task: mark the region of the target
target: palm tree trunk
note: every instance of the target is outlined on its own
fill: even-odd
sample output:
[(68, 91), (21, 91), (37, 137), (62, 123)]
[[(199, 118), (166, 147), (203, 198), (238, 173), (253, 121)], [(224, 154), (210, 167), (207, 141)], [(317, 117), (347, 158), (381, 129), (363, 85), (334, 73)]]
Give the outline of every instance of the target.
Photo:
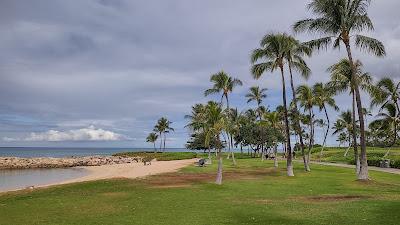
[(358, 174), (358, 179), (361, 180), (368, 180), (368, 173), (367, 152), (366, 150), (365, 131), (364, 116), (362, 110), (362, 105), (359, 87), (358, 81), (356, 78), (356, 69), (353, 61), (350, 44), (348, 40), (345, 43), (348, 56), (351, 65), (352, 73), (352, 83), (354, 86), (354, 91), (355, 91), (357, 107), (360, 126), (360, 145), (361, 149), (360, 160), (360, 170)]
[(222, 163), (223, 161), (221, 153), (221, 150), (218, 150), (218, 167), (216, 181), (215, 183), (219, 185), (223, 184), (222, 183), (222, 170), (223, 165)]
[(311, 153), (313, 148), (314, 142), (313, 144), (314, 140), (314, 123), (313, 118), (314, 116), (312, 108), (309, 109), (310, 121), (310, 134), (309, 147), (307, 157), (307, 163), (309, 166), (311, 155)]
[(356, 174), (358, 174), (360, 170), (360, 163), (358, 151), (357, 140), (356, 118), (355, 111), (355, 99), (354, 90), (352, 93), (352, 121), (353, 131), (352, 129), (353, 142), (354, 156), (356, 167)]
[(154, 152), (156, 153), (157, 150), (156, 149), (155, 141), (153, 142)]
[(212, 164), (211, 154), (211, 150), (209, 146), (208, 149), (208, 161), (209, 159), (208, 163), (211, 164)]
[(159, 132), (160, 140), (160, 153), (162, 150), (162, 145), (163, 141), (161, 140), (163, 140), (162, 136), (162, 132)]
[(292, 99), (294, 107), (295, 113), (295, 117), (294, 115), (295, 121), (295, 131), (299, 137), (300, 142), (300, 146), (303, 158), (303, 162), (305, 171), (309, 172), (310, 170), (309, 164), (307, 162), (304, 149), (305, 149), (303, 138), (301, 134), (301, 129), (299, 119), (299, 113), (297, 105), (297, 101), (296, 97), (294, 84), (292, 72), (291, 63), (289, 63), (290, 82), (291, 86), (292, 94), (293, 99)]
[(163, 143), (164, 141), (163, 146), (163, 152), (165, 152), (166, 140), (166, 135), (164, 131), (164, 136)]
[(230, 139), (231, 143), (230, 141), (231, 147), (232, 161), (234, 166), (236, 166), (237, 165), (234, 153), (233, 144), (233, 137), (231, 134), (231, 141)]
[(285, 79), (284, 74), (283, 65), (280, 65), (282, 82), (282, 95), (284, 111), (285, 127), (286, 134), (287, 152), (287, 175), (290, 176), (294, 176), (292, 161), (292, 155), (290, 138), (290, 134), (288, 116), (288, 112), (286, 98), (286, 90)]
[(278, 162), (277, 147), (277, 142), (274, 147), (274, 167), (277, 168), (278, 168)]
[(330, 127), (330, 122), (329, 118), (325, 105), (323, 105), (324, 110), (327, 121), (327, 129), (324, 136), (324, 139), (320, 154), (320, 160), (322, 159), (324, 148), (326, 144), (327, 135), (328, 135)]

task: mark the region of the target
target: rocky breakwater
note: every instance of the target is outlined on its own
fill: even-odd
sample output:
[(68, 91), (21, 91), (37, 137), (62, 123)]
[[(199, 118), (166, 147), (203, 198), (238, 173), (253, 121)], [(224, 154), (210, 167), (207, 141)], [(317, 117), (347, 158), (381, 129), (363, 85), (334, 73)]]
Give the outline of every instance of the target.
[(77, 157), (55, 158), (46, 157), (36, 158), (30, 158), (8, 157), (0, 157), (0, 169), (19, 169), (42, 168), (61, 168), (81, 166), (96, 166), (116, 164), (121, 164), (138, 162), (140, 159), (131, 157), (107, 156), (86, 156), (84, 157)]

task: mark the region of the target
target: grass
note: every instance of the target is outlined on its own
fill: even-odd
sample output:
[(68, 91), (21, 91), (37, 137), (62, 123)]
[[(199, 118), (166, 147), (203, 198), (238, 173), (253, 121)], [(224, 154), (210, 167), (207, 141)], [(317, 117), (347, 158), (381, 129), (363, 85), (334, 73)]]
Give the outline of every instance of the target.
[[(205, 224), (355, 224), (398, 224), (400, 220), (400, 176), (378, 172), (370, 171), (373, 182), (357, 182), (352, 169), (313, 165), (311, 173), (303, 172), (301, 164), (295, 164), (295, 177), (286, 177), (285, 168), (273, 169), (271, 160), (262, 162), (258, 159), (237, 159), (238, 167), (233, 167), (230, 160), (224, 160), (224, 182), (222, 186), (213, 184), (216, 170), (216, 162), (212, 165), (204, 168), (192, 166), (183, 169), (179, 172), (154, 176), (143, 179), (132, 180), (124, 179), (106, 180), (65, 185), (40, 190), (15, 192), (0, 195), (0, 224), (42, 224), (87, 224), (152, 224), (196, 225)], [(284, 163), (280, 162), (282, 168)]]
[[(352, 147), (345, 158), (344, 153), (348, 147), (332, 147), (324, 148), (324, 151), (322, 159), (320, 159), (320, 152), (321, 148), (319, 147), (314, 149), (313, 148), (312, 156), (312, 160), (320, 160), (324, 162), (336, 162), (343, 163), (354, 164), (354, 152)], [(379, 166), (379, 161), (383, 159), (384, 156), (387, 151), (387, 148), (371, 147), (367, 147), (367, 155), (370, 165), (374, 165), (378, 164)], [(391, 166), (396, 168), (400, 168), (400, 147), (392, 147), (389, 154), (386, 158), (391, 160)]]

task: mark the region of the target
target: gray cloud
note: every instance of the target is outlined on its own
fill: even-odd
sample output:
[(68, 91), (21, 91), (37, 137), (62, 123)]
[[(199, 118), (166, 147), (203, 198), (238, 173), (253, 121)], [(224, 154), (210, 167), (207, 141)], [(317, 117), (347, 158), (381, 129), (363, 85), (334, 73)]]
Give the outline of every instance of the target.
[[(81, 129), (91, 125), (131, 137), (136, 137), (136, 141), (125, 141), (109, 144), (123, 146), (145, 146), (145, 137), (160, 116), (166, 116), (175, 123), (176, 133), (171, 135), (170, 144), (181, 148), (187, 137), (183, 116), (190, 112), (190, 106), (196, 102), (204, 102), (213, 98), (203, 98), (203, 92), (208, 86), (209, 75), (222, 69), (243, 80), (245, 85), (237, 90), (232, 97), (232, 103), (240, 109), (248, 107), (245, 103), (244, 94), (249, 86), (257, 84), (269, 88), (269, 97), (265, 104), (273, 108), (280, 103), (280, 81), (277, 73), (267, 74), (256, 82), (249, 74), (249, 55), (264, 34), (271, 31), (289, 31), (293, 22), (307, 16), (305, 5), (308, 1), (265, 1), (261, 0), (245, 1), (194, 1), (176, 0), (172, 1), (84, 0), (79, 1), (39, 0), (34, 3), (26, 0), (2, 0), (0, 4), (0, 27), (3, 31), (0, 37), (0, 131), (0, 137), (19, 139), (33, 132), (47, 132), (51, 130)], [(377, 30), (371, 34), (384, 42), (388, 51), (388, 56), (382, 60), (359, 53), (355, 55), (365, 63), (365, 70), (377, 77), (389, 76), (398, 78), (399, 74), (400, 34), (400, 15), (396, 12), (400, 5), (397, 0), (387, 0), (372, 2), (370, 13)], [(295, 83), (306, 82), (311, 84), (317, 81), (326, 81), (330, 78), (324, 70), (343, 56), (345, 52), (320, 53), (308, 60), (314, 74), (307, 82), (297, 78)], [(342, 110), (348, 107), (347, 96), (338, 96)], [(300, 34), (299, 39), (307, 40), (312, 37)], [(1, 142), (2, 146), (10, 142)]]

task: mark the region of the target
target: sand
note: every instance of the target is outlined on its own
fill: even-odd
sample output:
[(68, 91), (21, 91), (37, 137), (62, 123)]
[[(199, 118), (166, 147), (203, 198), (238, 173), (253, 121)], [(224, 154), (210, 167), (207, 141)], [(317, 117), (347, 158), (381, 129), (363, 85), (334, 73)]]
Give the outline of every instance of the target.
[(77, 167), (79, 168), (83, 168), (87, 170), (89, 174), (79, 178), (43, 185), (33, 187), (35, 188), (42, 188), (57, 185), (67, 184), (72, 183), (99, 180), (103, 179), (122, 178), (126, 178), (131, 179), (153, 175), (157, 174), (173, 172), (177, 171), (182, 168), (192, 164), (198, 161), (198, 159), (189, 159), (187, 160), (159, 161), (152, 161), (151, 165), (144, 166), (143, 163), (135, 163), (117, 164), (111, 165), (93, 166), (89, 166)]

